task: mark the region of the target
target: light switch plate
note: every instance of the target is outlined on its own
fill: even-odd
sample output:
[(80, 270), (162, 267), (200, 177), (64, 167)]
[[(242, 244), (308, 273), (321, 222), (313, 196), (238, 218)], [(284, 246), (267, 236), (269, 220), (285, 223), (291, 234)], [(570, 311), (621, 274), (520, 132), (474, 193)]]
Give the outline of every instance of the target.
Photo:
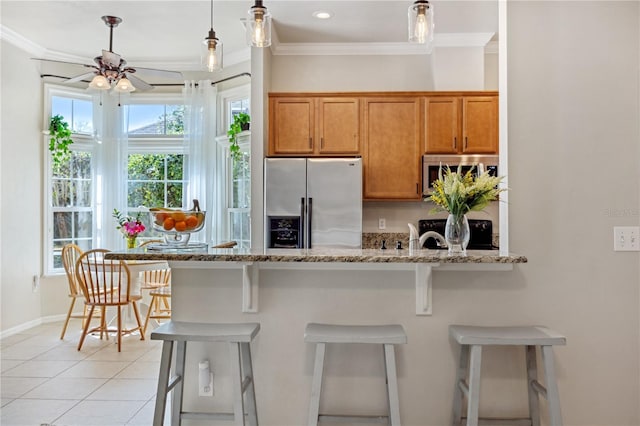
[(383, 230), (386, 229), (386, 219), (384, 218), (379, 218), (379, 230)]
[(636, 226), (615, 226), (614, 229), (614, 251), (640, 251), (640, 227)]

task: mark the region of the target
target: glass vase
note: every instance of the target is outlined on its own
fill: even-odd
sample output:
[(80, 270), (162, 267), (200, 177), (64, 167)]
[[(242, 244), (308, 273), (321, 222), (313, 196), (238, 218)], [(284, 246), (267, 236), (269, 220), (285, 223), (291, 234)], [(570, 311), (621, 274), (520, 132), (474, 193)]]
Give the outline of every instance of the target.
[(126, 237), (127, 245), (127, 249), (131, 249), (136, 248), (137, 242), (137, 236), (128, 236)]
[(453, 255), (466, 256), (466, 248), (469, 242), (470, 236), (470, 229), (466, 215), (458, 215), (450, 214), (448, 215), (445, 227), (445, 240), (447, 244), (449, 255)]

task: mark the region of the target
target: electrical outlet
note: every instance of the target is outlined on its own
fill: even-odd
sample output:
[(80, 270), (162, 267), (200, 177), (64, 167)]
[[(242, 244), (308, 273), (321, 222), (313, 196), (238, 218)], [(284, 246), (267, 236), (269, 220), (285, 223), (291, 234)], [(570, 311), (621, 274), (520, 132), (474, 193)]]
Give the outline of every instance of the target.
[(40, 284), (39, 277), (38, 275), (33, 275), (32, 280), (32, 292), (34, 292), (34, 293), (39, 291)]
[(640, 227), (636, 226), (621, 226), (617, 227), (614, 227), (614, 251), (640, 251)]
[(378, 226), (380, 230), (382, 230), (386, 229), (386, 219), (384, 218), (379, 218), (379, 224)]
[(213, 373), (210, 369), (208, 360), (205, 360), (199, 363), (199, 369), (198, 392), (198, 396), (213, 396)]

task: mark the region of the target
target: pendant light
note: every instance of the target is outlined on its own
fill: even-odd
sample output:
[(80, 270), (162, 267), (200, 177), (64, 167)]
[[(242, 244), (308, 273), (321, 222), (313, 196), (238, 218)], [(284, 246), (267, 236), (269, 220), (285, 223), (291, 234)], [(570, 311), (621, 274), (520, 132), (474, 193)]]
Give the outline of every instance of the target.
[(121, 93), (129, 93), (135, 91), (135, 88), (128, 79), (124, 76), (120, 78), (120, 79), (114, 88), (115, 91)]
[(417, 0), (408, 8), (408, 18), (409, 24), (408, 28), (409, 42), (424, 44), (429, 45), (433, 42), (433, 31), (434, 27), (433, 16), (433, 7), (425, 0)]
[(101, 74), (97, 74), (92, 80), (89, 85), (90, 88), (100, 90), (109, 90), (111, 87), (110, 83), (106, 77)]
[(267, 9), (263, 4), (262, 0), (255, 0), (255, 4), (248, 10), (249, 18), (247, 21), (246, 29), (247, 45), (254, 47), (266, 47), (271, 45), (271, 15)]
[(213, 29), (213, 0), (211, 0), (211, 26), (208, 35), (202, 43), (201, 54), (201, 64), (203, 68), (210, 72), (223, 68), (222, 59), (222, 42), (217, 38), (214, 30)]

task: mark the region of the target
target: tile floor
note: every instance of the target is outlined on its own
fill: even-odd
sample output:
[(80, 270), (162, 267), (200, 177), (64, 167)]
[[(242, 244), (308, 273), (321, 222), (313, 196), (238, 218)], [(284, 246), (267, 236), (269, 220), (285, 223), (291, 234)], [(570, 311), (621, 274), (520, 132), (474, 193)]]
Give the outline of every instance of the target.
[(58, 338), (62, 328), (62, 322), (45, 324), (5, 338), (0, 340), (0, 388), (1, 394), (0, 425), (5, 426), (77, 425), (88, 426), (151, 425), (152, 421), (161, 352), (161, 342), (148, 340), (140, 341), (138, 336), (128, 336), (123, 339), (122, 352), (118, 353), (114, 337), (104, 341), (97, 338), (87, 338), (81, 351), (76, 351), (80, 335), (79, 320), (72, 320), (63, 341)]

